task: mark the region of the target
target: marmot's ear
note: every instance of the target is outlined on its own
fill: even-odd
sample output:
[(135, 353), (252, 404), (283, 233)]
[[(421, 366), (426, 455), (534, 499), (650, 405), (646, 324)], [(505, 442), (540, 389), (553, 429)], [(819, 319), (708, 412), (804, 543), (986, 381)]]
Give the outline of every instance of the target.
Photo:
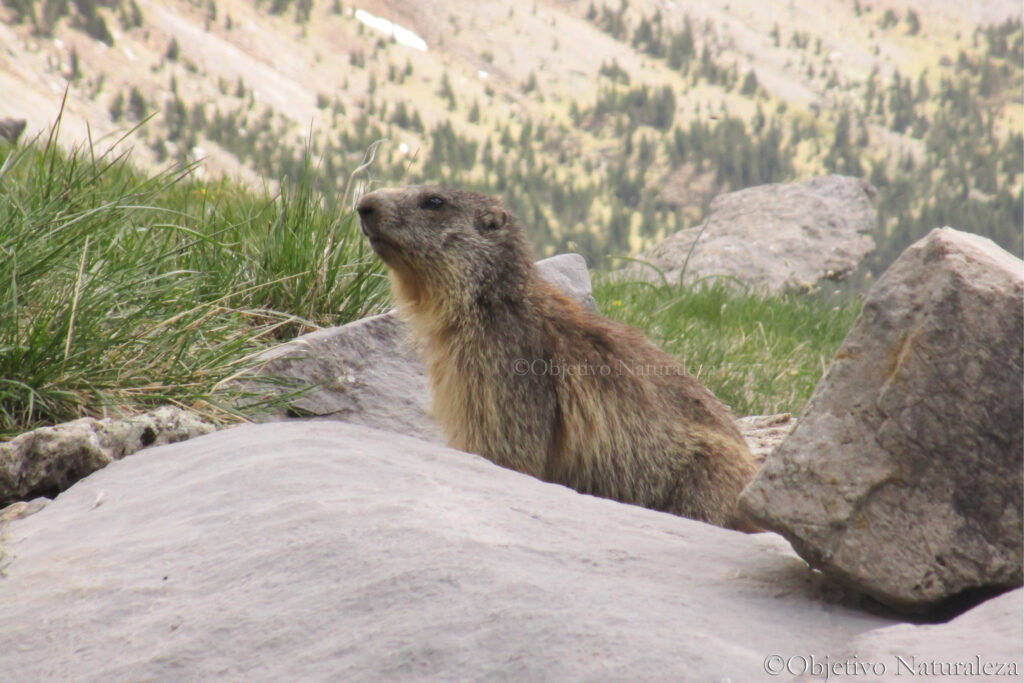
[(477, 222), (477, 228), (481, 231), (488, 231), (497, 229), (503, 227), (510, 221), (511, 217), (508, 212), (498, 206), (485, 209), (479, 216)]

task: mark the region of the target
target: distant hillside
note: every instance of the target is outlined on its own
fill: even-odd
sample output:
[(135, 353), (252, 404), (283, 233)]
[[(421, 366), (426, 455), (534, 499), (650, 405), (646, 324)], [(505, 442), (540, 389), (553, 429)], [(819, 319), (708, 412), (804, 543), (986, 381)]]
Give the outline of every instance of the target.
[(882, 269), (902, 248), (934, 226), (948, 224), (987, 235), (1018, 255), (1022, 252), (1024, 163), (1024, 33), (1018, 2), (744, 0), (687, 2), (538, 0), (534, 2), (368, 1), (357, 5), (329, 0), (210, 0), (159, 2), (143, 0), (1, 0), (0, 115), (28, 119), (30, 136), (45, 131), (55, 118), (65, 86), (69, 88), (62, 137), (65, 143), (115, 138), (150, 117), (128, 141), (140, 162), (156, 166), (202, 158), (201, 173), (232, 175), (254, 185), (300, 176), (312, 154), (317, 186), (326, 194), (342, 193), (354, 181), (374, 184), (442, 181), (500, 195), (529, 227), (543, 252), (575, 248), (599, 265), (699, 220), (714, 194), (764, 182), (798, 180), (833, 171), (866, 177), (877, 187), (880, 222), (873, 268)]

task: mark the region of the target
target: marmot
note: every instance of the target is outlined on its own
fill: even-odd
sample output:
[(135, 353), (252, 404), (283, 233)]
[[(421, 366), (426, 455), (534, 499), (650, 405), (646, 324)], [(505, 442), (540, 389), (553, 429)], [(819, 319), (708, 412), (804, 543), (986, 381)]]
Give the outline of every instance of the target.
[(452, 447), (481, 455), (500, 465), (591, 494), (733, 528), (752, 530), (737, 514), (735, 501), (756, 470), (747, 446), (726, 407), (672, 358), (634, 329), (590, 312), (538, 276), (522, 226), (497, 200), (472, 192), (433, 186), (414, 186), (376, 191), (362, 197), (357, 206), (364, 234), (388, 268), (399, 309), (422, 349), (433, 390), (433, 410)]

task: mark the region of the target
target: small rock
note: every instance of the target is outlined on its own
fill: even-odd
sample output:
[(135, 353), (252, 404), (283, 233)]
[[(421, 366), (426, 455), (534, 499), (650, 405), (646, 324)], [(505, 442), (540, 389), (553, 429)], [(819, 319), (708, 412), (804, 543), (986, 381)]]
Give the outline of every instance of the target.
[(0, 445), (0, 506), (38, 496), (52, 497), (88, 474), (145, 447), (176, 442), (213, 431), (214, 427), (191, 412), (172, 406), (164, 406), (153, 411), (123, 419), (103, 419), (85, 418), (54, 426), (32, 430)]
[(17, 142), (27, 125), (26, 119), (1, 118), (0, 121), (0, 138), (8, 142), (13, 144)]
[(597, 305), (592, 293), (592, 284), (585, 259), (579, 254), (569, 253), (554, 256), (537, 262), (536, 267), (542, 277), (579, 302), (590, 311), (597, 312)]
[(21, 501), (8, 505), (0, 510), (0, 528), (5, 523), (24, 518), (36, 513), (45, 507), (49, 499), (45, 498), (37, 498), (30, 501)]
[(779, 414), (760, 416), (750, 416), (739, 418), (736, 421), (746, 441), (754, 459), (760, 466), (770, 454), (792, 431), (797, 423), (790, 413)]
[(1024, 264), (985, 238), (945, 228), (936, 230), (904, 252), (875, 285), (858, 320), (817, 387), (791, 436), (774, 452), (741, 497), (741, 506), (763, 525), (784, 535), (807, 562), (894, 606), (923, 609), (969, 588), (1012, 588), (1022, 584), (1022, 497), (1024, 493), (1024, 370), (1021, 363), (1024, 352)]

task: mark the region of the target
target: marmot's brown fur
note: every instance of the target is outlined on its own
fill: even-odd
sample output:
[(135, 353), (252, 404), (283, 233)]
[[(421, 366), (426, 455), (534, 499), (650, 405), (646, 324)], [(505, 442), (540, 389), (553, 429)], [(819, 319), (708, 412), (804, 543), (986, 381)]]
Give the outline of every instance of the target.
[(357, 203), (363, 231), (389, 270), (398, 304), (422, 348), (433, 389), (435, 414), (453, 447), (485, 456), (496, 463), (582, 492), (735, 528), (747, 528), (736, 512), (736, 499), (756, 470), (745, 442), (727, 410), (706, 388), (636, 330), (588, 311), (539, 276), (521, 225), (495, 200), (476, 193), (438, 187), (418, 186), (375, 191)]

